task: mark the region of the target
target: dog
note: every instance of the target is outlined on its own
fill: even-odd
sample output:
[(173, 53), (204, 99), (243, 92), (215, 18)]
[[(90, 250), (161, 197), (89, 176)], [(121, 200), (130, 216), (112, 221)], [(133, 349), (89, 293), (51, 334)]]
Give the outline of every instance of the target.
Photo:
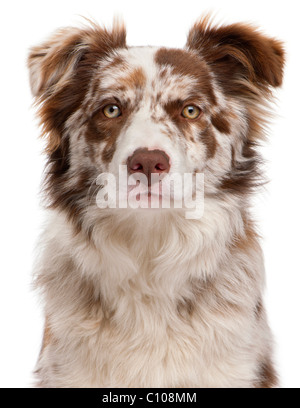
[[(262, 251), (250, 208), (251, 196), (264, 181), (258, 147), (264, 138), (272, 90), (282, 84), (285, 54), (282, 42), (266, 36), (254, 26), (247, 24), (215, 25), (208, 16), (196, 22), (189, 32), (184, 49), (127, 46), (125, 24), (116, 21), (109, 30), (92, 22), (80, 28), (62, 28), (42, 45), (31, 48), (28, 60), (31, 87), (46, 144), (47, 162), (44, 185), (44, 193), (49, 215), (39, 246), (34, 282), (44, 301), (45, 325), (43, 342), (35, 373), (38, 387), (97, 387), (248, 388), (272, 388), (278, 386), (278, 376), (273, 362), (272, 339), (263, 302), (265, 276)], [(139, 176), (147, 178), (146, 192), (136, 194), (136, 201), (151, 202), (152, 174), (159, 176), (158, 208), (101, 207), (97, 198), (105, 186), (98, 177), (110, 173), (118, 183), (120, 166), (126, 166), (126, 177)], [(199, 217), (187, 217), (187, 205), (162, 208), (162, 179), (175, 174), (202, 174), (204, 179), (203, 210)], [(192, 198), (199, 188), (192, 186)], [(125, 198), (133, 191), (131, 185)]]

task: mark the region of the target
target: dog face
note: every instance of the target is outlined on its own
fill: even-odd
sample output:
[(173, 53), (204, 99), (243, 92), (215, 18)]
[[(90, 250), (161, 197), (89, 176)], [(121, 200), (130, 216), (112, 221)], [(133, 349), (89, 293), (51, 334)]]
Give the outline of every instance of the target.
[(212, 27), (206, 18), (195, 25), (190, 31), (185, 49), (172, 49), (152, 47), (127, 47), (125, 29), (119, 25), (108, 31), (97, 26), (84, 29), (67, 29), (59, 31), (46, 44), (32, 49), (29, 59), (32, 90), (37, 99), (44, 134), (48, 139), (49, 172), (47, 178), (51, 206), (66, 209), (71, 217), (77, 217), (89, 205), (97, 187), (95, 181), (100, 173), (107, 172), (118, 175), (119, 165), (127, 165), (128, 174), (143, 172), (147, 177), (152, 173), (205, 173), (205, 193), (220, 197), (225, 194), (246, 195), (256, 183), (258, 172), (258, 157), (255, 148), (262, 131), (265, 101), (270, 95), (270, 88), (281, 85), (284, 58), (282, 46), (279, 42), (266, 37), (250, 26), (239, 24), (217, 28)]

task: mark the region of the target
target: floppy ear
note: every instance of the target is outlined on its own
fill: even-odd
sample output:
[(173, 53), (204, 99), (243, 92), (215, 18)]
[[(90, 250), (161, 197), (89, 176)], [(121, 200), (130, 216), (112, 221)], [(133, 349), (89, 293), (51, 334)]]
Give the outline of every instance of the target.
[(66, 82), (68, 78), (72, 75), (77, 63), (80, 59), (84, 52), (85, 47), (80, 45), (80, 33), (77, 29), (67, 28), (57, 31), (53, 37), (45, 43), (39, 46), (33, 47), (30, 52), (28, 59), (28, 63), (31, 89), (34, 96), (38, 97), (44, 92), (60, 83)]
[(31, 48), (28, 60), (28, 64), (30, 76), (30, 83), (32, 92), (40, 106), (39, 113), (44, 135), (48, 136), (48, 152), (53, 152), (59, 145), (66, 120), (79, 106), (86, 92), (90, 79), (99, 60), (115, 48), (126, 47), (126, 32), (124, 26), (114, 24), (111, 32), (92, 23), (91, 27), (81, 29), (69, 27), (56, 31), (52, 37), (42, 45)]
[(115, 22), (112, 30), (108, 31), (92, 23), (92, 26), (82, 29), (70, 27), (64, 28), (56, 31), (50, 39), (41, 45), (31, 48), (28, 59), (28, 63), (31, 89), (34, 96), (39, 96), (50, 88), (60, 84), (64, 84), (71, 77), (80, 61), (88, 50), (100, 54), (104, 54), (113, 48), (126, 47), (126, 32), (123, 25), (117, 26), (118, 22)]
[(269, 86), (277, 87), (282, 84), (284, 60), (284, 50), (281, 42), (263, 35), (255, 28), (250, 25), (244, 24), (234, 24), (226, 26), (217, 27), (213, 27), (210, 22), (207, 16), (194, 25), (189, 33), (186, 45), (188, 49), (197, 51), (206, 61), (217, 75), (219, 81), (226, 87), (232, 87), (231, 81), (237, 79), (245, 79), (255, 85), (268, 92)]

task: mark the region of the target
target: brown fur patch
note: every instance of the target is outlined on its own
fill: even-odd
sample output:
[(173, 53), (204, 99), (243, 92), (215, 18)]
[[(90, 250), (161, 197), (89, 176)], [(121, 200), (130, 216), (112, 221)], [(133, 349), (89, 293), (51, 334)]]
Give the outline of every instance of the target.
[(259, 240), (258, 242), (259, 236), (257, 232), (256, 232), (254, 223), (250, 220), (248, 219), (244, 219), (244, 231), (243, 235), (239, 236), (237, 236), (233, 243), (233, 248), (239, 250), (243, 252), (248, 252), (249, 250), (258, 251), (259, 251), (260, 246), (259, 245)]
[[(238, 303), (232, 302), (232, 298), (228, 297), (229, 298), (224, 297), (223, 287), (219, 285), (221, 284), (214, 278), (206, 280), (194, 279), (192, 283), (192, 290), (194, 297), (190, 304), (186, 304), (186, 309), (191, 312), (190, 317), (197, 310), (201, 315), (201, 306), (204, 305), (209, 308), (210, 312), (215, 315), (219, 317), (220, 316), (228, 317), (232, 319), (234, 315), (242, 313), (241, 307)], [(223, 285), (227, 286), (229, 283), (224, 280)], [(186, 311), (184, 316), (187, 316)], [(187, 309), (188, 305), (190, 309)]]
[(128, 88), (132, 89), (136, 88), (140, 89), (144, 87), (146, 83), (146, 79), (145, 74), (142, 68), (137, 68), (133, 70), (126, 76), (120, 78), (118, 82), (126, 88), (124, 89), (128, 89)]
[(59, 208), (65, 210), (68, 215), (72, 220), (77, 231), (80, 231), (81, 227), (81, 212), (84, 211), (89, 202), (97, 190), (97, 187), (95, 177), (99, 173), (94, 173), (94, 169), (90, 168), (81, 168), (75, 175), (68, 172), (70, 171), (64, 172), (51, 173), (47, 174), (47, 181), (48, 183), (47, 188), (51, 200), (50, 205), (51, 208)]
[(211, 120), (212, 124), (218, 131), (222, 133), (229, 134), (230, 132), (230, 123), (228, 119), (226, 117), (226, 112), (222, 111), (218, 113), (213, 115), (212, 114)]
[(184, 298), (177, 302), (177, 311), (181, 318), (185, 319), (189, 319), (193, 314), (196, 306), (195, 304), (195, 300)]
[[(248, 218), (244, 218), (244, 230), (243, 234), (235, 236), (235, 237), (230, 247), (231, 256), (234, 257), (246, 256), (250, 254), (259, 254), (260, 252), (259, 237), (255, 229), (254, 223)], [(257, 273), (255, 269), (251, 270), (246, 264), (242, 269), (244, 273), (247, 278), (249, 284), (256, 281), (257, 278), (256, 273)]]
[[(186, 76), (190, 78), (196, 79), (196, 85), (194, 91), (196, 95), (205, 95), (211, 104), (216, 104), (216, 98), (213, 89), (209, 72), (205, 63), (195, 54), (185, 50), (160, 48), (155, 55), (155, 61), (158, 65), (171, 67), (173, 73), (180, 76)], [(160, 75), (164, 76), (164, 71), (162, 71)]]
[(205, 145), (206, 147), (206, 153), (207, 159), (209, 159), (213, 158), (216, 152), (217, 146), (217, 141), (213, 132), (211, 128), (207, 127), (204, 131), (200, 133), (199, 138)]
[(244, 143), (242, 151), (243, 161), (237, 161), (234, 153), (234, 149), (232, 149), (232, 167), (230, 172), (221, 180), (220, 185), (220, 189), (228, 193), (232, 193), (242, 195), (246, 194), (252, 191), (263, 184), (263, 182), (260, 171), (260, 165), (262, 160), (256, 150), (257, 146), (257, 143), (248, 139)]
[(119, 67), (123, 65), (124, 65), (125, 61), (124, 57), (121, 57), (123, 56), (116, 54), (118, 55), (114, 55), (112, 60), (110, 61), (109, 65), (105, 70), (104, 68), (104, 72), (108, 72), (112, 70), (114, 68)]
[(260, 298), (257, 302), (256, 306), (255, 307), (255, 315), (257, 320), (260, 320), (262, 316), (264, 309), (263, 304), (261, 299)]
[(111, 162), (112, 159), (116, 149), (116, 143), (117, 139), (115, 138), (110, 141), (107, 142), (104, 150), (102, 154), (102, 158), (104, 163), (108, 163)]
[(43, 338), (41, 352), (39, 353), (43, 353), (44, 349), (51, 343), (52, 337), (51, 331), (49, 325), (49, 320), (47, 316), (45, 320), (44, 333)]
[(268, 359), (263, 362), (260, 363), (258, 375), (258, 380), (255, 386), (257, 388), (273, 388), (277, 386), (278, 384), (278, 378), (272, 362)]
[(175, 101), (170, 101), (163, 105), (164, 110), (165, 110), (168, 115), (172, 120), (174, 123), (183, 133), (190, 128), (190, 121), (183, 117), (181, 113), (184, 106), (184, 101), (180, 100), (173, 100)]

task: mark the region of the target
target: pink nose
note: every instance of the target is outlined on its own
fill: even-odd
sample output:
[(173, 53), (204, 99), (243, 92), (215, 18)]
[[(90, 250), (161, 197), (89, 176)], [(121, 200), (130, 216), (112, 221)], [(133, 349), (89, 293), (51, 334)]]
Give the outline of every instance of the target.
[(129, 173), (131, 174), (140, 172), (145, 174), (149, 181), (151, 178), (151, 173), (168, 173), (170, 169), (169, 157), (166, 153), (160, 150), (150, 150), (143, 148), (135, 151), (132, 156), (129, 157), (127, 162), (128, 168)]

